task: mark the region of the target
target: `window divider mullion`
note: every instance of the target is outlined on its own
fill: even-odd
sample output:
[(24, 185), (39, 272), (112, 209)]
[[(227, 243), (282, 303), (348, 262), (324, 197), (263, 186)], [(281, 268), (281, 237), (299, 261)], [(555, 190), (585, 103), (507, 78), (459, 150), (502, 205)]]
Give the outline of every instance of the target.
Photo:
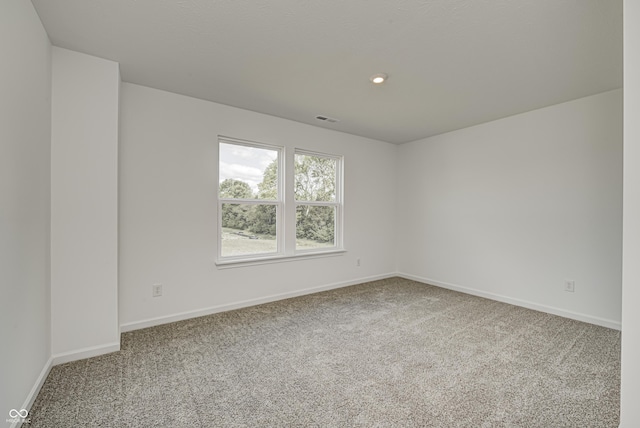
[(295, 253), (296, 239), (296, 213), (295, 188), (295, 173), (294, 158), (295, 152), (292, 150), (288, 151), (284, 150), (284, 162), (282, 182), (284, 185), (283, 193), (284, 215), (284, 251), (286, 256), (293, 256)]

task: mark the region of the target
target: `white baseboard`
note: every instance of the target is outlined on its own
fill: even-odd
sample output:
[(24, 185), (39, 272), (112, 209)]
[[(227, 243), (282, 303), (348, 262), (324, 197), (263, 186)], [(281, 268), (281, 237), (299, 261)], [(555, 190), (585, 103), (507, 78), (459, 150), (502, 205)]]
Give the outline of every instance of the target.
[[(26, 398), (21, 408), (30, 411), (34, 402), (49, 374), (53, 366), (64, 363), (92, 357), (117, 351), (121, 348), (119, 342), (79, 350), (50, 356), (48, 360), (45, 364), (32, 388)], [(29, 426), (27, 422), (17, 421), (10, 425), (11, 428), (16, 428), (20, 425)]]
[(52, 357), (53, 366), (69, 362), (93, 357), (118, 351), (120, 350), (120, 342), (114, 342), (112, 343), (85, 348), (64, 353), (54, 354)]
[[(54, 358), (50, 357), (44, 366), (36, 380), (32, 388), (26, 398), (20, 410), (22, 409), (26, 409), (30, 411), (32, 406), (50, 371), (53, 365), (53, 359)], [(11, 428), (15, 428), (19, 426), (22, 422), (15, 421), (10, 426)], [(22, 426), (29, 426), (27, 422)]]
[(120, 325), (120, 329), (122, 333), (155, 326), (213, 314), (257, 305), (320, 292), (377, 280), (385, 279), (397, 276), (396, 273), (385, 274), (361, 278), (314, 287), (252, 299), (226, 304), (211, 307), (198, 310), (190, 311), (127, 323)]
[(483, 291), (472, 288), (461, 286), (440, 281), (398, 272), (397, 276), (447, 289), (506, 303), (567, 318), (589, 323), (617, 330), (621, 330), (621, 322), (570, 311), (554, 307), (543, 305), (528, 301)]

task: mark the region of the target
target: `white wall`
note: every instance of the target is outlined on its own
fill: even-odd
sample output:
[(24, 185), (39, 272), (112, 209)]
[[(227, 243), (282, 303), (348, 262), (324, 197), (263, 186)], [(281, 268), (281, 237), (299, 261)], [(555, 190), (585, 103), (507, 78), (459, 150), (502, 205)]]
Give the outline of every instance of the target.
[(51, 45), (31, 2), (21, 0), (5, 0), (0, 3), (0, 51), (2, 55), (0, 70), (0, 171), (0, 301), (2, 305), (0, 312), (0, 421), (6, 419), (10, 409), (28, 407), (30, 394), (39, 377), (45, 375), (50, 354), (49, 240), (50, 157), (51, 107), (50, 91), (51, 85)]
[[(209, 312), (221, 307), (227, 308), (271, 298), (277, 295), (290, 295), (318, 287), (346, 284), (393, 273), (395, 269), (393, 225), (396, 207), (385, 198), (393, 199), (395, 190), (396, 146), (149, 88), (123, 83), (121, 105), (120, 184), (120, 321), (125, 330)], [(294, 147), (345, 155), (345, 240), (346, 254), (334, 257), (219, 270), (214, 264), (216, 253), (217, 134), (285, 146), (288, 150)], [(151, 298), (151, 288), (153, 283), (163, 283), (163, 297)], [(355, 266), (357, 257), (362, 258), (362, 267)]]
[[(398, 270), (405, 275), (428, 282), (604, 325), (619, 328), (621, 315), (622, 117), (622, 91), (616, 90), (414, 142), (399, 147), (399, 166)], [(562, 291), (565, 279), (575, 280), (575, 293)]]
[(49, 309), (49, 152), (51, 117), (51, 44), (30, 1), (7, 0), (0, 2), (0, 50), (3, 64), (0, 68), (0, 173), (0, 300), (2, 307), (0, 314), (0, 341), (2, 345), (0, 371), (0, 418), (6, 419), (10, 409), (26, 407), (39, 377), (45, 375), (50, 352)]
[(53, 47), (51, 173), (51, 253), (52, 351), (57, 362), (93, 355), (119, 349), (119, 333), (117, 305), (117, 183), (119, 75), (118, 63), (59, 48)]
[(640, 314), (637, 305), (640, 300), (640, 120), (640, 47), (640, 3), (634, 0), (625, 0), (624, 5), (624, 133), (624, 210), (622, 332), (621, 428), (631, 428), (640, 426), (640, 407), (638, 403), (640, 398)]

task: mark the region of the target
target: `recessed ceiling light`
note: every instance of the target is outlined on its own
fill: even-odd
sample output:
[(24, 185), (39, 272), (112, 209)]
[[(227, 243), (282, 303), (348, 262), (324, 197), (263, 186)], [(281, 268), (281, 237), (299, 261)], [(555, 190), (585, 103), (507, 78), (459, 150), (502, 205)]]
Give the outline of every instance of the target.
[(370, 81), (375, 84), (381, 84), (385, 82), (388, 78), (388, 75), (383, 73), (377, 73), (370, 77)]

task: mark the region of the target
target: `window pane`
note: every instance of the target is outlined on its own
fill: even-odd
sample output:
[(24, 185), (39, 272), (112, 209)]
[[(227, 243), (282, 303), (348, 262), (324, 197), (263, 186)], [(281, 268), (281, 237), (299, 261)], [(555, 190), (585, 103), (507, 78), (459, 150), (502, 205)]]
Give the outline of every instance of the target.
[(335, 207), (325, 206), (321, 206), (299, 205), (296, 210), (296, 250), (315, 249), (335, 246)]
[(220, 198), (246, 199), (259, 199), (276, 200), (278, 195), (278, 151), (270, 149), (220, 142), (219, 147), (219, 176)]
[(221, 253), (222, 257), (271, 253), (277, 252), (276, 225), (277, 206), (264, 204), (253, 205), (249, 204), (234, 204), (222, 203), (222, 228)]
[(302, 154), (295, 154), (295, 198), (299, 201), (316, 201), (333, 202), (336, 198), (336, 170), (337, 160), (325, 157)]

